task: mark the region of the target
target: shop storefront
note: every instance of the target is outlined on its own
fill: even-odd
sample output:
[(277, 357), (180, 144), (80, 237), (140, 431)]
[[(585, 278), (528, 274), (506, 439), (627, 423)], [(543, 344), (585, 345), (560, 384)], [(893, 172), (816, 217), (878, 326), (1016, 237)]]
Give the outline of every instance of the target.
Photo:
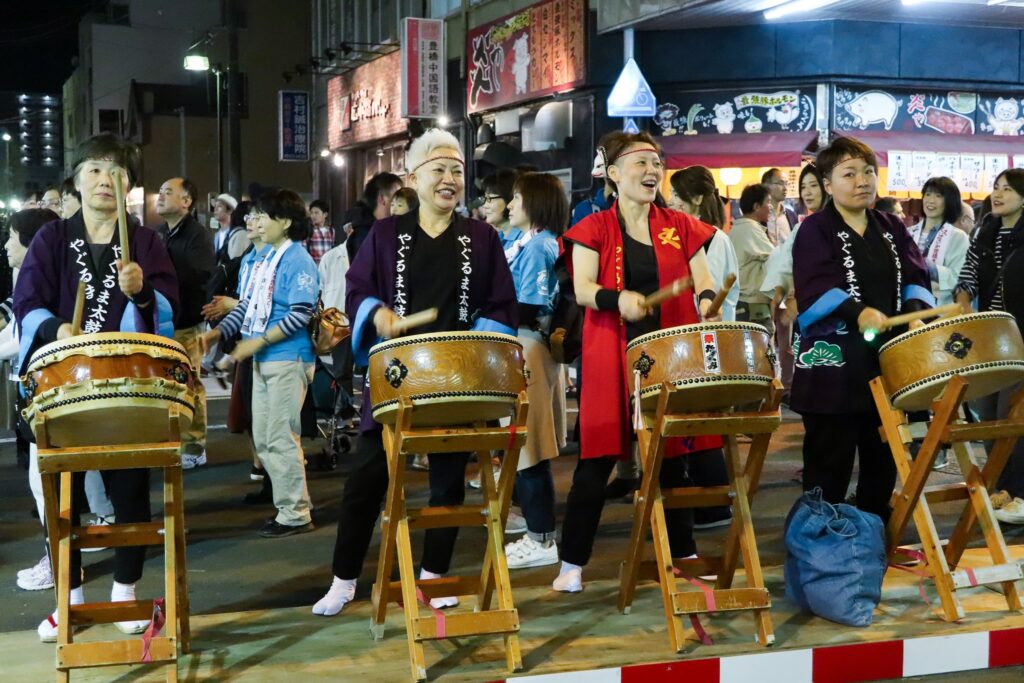
[(327, 82), (327, 137), (329, 154), (321, 159), (321, 177), (330, 178), (325, 189), (329, 194), (337, 218), (358, 200), (365, 182), (376, 173), (387, 171), (402, 176), (404, 172), (404, 155), (409, 121), (400, 114), (400, 53), (395, 51), (344, 74), (333, 77)]

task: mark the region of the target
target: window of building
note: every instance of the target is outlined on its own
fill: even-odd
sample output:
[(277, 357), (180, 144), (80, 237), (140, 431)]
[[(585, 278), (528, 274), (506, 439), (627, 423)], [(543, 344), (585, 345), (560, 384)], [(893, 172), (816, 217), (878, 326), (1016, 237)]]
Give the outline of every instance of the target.
[(100, 109), (98, 112), (98, 132), (101, 133), (107, 132), (122, 135), (121, 124), (121, 110), (117, 109)]

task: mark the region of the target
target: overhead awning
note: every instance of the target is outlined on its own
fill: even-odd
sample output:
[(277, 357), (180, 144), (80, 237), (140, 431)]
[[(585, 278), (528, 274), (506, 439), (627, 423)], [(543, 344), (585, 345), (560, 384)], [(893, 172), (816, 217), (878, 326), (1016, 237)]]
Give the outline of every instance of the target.
[(873, 148), (880, 166), (888, 167), (888, 152), (893, 149), (898, 151), (979, 154), (1024, 155), (1024, 136), (964, 135), (934, 134), (886, 131), (833, 131), (833, 137), (839, 135), (853, 137)]
[(702, 165), (710, 168), (749, 167), (797, 167), (801, 165), (802, 153), (817, 139), (817, 131), (768, 133), (703, 135), (677, 135), (657, 138), (664, 151), (668, 168), (679, 169), (695, 165)]

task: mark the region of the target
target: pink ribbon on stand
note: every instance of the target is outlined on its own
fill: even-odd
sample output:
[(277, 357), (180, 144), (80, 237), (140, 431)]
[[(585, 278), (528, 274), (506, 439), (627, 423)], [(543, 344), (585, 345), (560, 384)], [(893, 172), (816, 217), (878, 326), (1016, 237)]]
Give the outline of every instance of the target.
[(164, 609), (164, 598), (153, 599), (153, 607), (150, 624), (142, 635), (143, 647), (141, 661), (145, 663), (151, 662), (152, 658), (150, 650), (152, 639), (159, 636), (166, 620)]

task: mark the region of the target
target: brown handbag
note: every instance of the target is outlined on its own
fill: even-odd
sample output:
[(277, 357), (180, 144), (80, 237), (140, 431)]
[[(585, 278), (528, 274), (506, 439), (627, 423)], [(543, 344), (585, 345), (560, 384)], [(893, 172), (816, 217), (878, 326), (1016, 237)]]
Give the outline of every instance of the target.
[(314, 349), (316, 355), (320, 356), (330, 354), (336, 346), (350, 336), (350, 328), (348, 318), (343, 312), (336, 308), (325, 308), (321, 296), (318, 295), (316, 307), (308, 325), (308, 329)]

